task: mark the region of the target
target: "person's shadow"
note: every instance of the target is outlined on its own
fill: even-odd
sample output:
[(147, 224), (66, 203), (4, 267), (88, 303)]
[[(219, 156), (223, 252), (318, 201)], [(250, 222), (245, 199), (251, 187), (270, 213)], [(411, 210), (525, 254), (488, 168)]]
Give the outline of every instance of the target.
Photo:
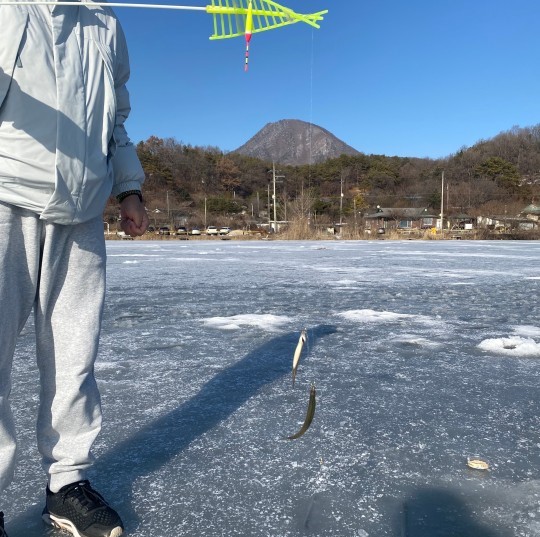
[(404, 503), (401, 512), (396, 516), (394, 532), (395, 537), (513, 537), (513, 533), (507, 529), (496, 529), (490, 528), (476, 520), (469, 507), (452, 491), (439, 487), (426, 487), (415, 490)]
[[(96, 487), (121, 513), (128, 534), (137, 528), (139, 520), (135, 507), (132, 503), (132, 489), (136, 479), (159, 469), (207, 431), (226, 419), (265, 386), (291, 373), (292, 357), (298, 338), (298, 332), (281, 335), (272, 339), (254, 350), (231, 366), (223, 370), (204, 385), (196, 395), (177, 408), (139, 430), (129, 438), (119, 443), (97, 460), (88, 477)], [(36, 505), (14, 519), (10, 519), (7, 527), (10, 537), (36, 537), (46, 535), (48, 531), (38, 524), (42, 506)], [(316, 345), (317, 340), (336, 332), (336, 327), (331, 325), (320, 325), (309, 330), (310, 346)]]

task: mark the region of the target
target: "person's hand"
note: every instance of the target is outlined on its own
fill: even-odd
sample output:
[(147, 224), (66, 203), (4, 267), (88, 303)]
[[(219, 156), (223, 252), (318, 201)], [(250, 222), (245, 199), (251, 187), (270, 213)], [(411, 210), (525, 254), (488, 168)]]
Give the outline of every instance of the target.
[(120, 204), (121, 221), (120, 225), (122, 229), (127, 235), (133, 236), (140, 236), (144, 234), (149, 224), (149, 220), (143, 203), (142, 203), (137, 195), (130, 195), (123, 200)]

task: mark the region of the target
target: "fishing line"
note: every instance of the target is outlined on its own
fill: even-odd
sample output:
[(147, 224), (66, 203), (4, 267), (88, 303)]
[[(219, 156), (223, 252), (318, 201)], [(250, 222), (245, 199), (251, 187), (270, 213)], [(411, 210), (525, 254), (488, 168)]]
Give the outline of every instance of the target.
[(310, 133), (310, 139), (309, 143), (310, 147), (310, 157), (309, 164), (311, 167), (312, 161), (312, 132), (313, 110), (313, 84), (314, 62), (314, 33), (312, 30), (311, 37), (311, 50), (310, 73)]
[(313, 123), (313, 94), (314, 52), (314, 33), (312, 30), (311, 37), (311, 45), (310, 72), (310, 100), (309, 123), (309, 154), (308, 177), (308, 188), (311, 188), (311, 175), (313, 159), (312, 141)]

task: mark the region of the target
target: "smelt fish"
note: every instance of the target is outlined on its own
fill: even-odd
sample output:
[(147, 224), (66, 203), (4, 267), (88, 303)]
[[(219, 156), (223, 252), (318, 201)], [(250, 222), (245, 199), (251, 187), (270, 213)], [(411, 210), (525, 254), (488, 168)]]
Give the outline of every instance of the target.
[(301, 332), (295, 351), (293, 359), (292, 372), (292, 382), (294, 387), (297, 369), (299, 362), (302, 350), (304, 345), (307, 340), (307, 332), (305, 328)]
[(310, 391), (310, 395), (309, 400), (306, 417), (304, 422), (302, 426), (298, 432), (291, 436), (288, 436), (287, 439), (291, 440), (296, 439), (300, 437), (307, 431), (310, 426), (313, 419), (315, 413), (316, 403), (316, 390), (314, 385), (312, 385)]

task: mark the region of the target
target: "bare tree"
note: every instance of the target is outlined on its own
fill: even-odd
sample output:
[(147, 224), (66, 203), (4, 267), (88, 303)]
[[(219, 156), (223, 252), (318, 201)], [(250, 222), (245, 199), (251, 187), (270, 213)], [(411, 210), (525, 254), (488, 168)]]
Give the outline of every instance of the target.
[(289, 224), (287, 234), (289, 238), (300, 239), (310, 238), (311, 234), (311, 222), (313, 214), (313, 209), (316, 199), (311, 189), (302, 189), (299, 195), (292, 201), (288, 205), (288, 215), (290, 224)]

